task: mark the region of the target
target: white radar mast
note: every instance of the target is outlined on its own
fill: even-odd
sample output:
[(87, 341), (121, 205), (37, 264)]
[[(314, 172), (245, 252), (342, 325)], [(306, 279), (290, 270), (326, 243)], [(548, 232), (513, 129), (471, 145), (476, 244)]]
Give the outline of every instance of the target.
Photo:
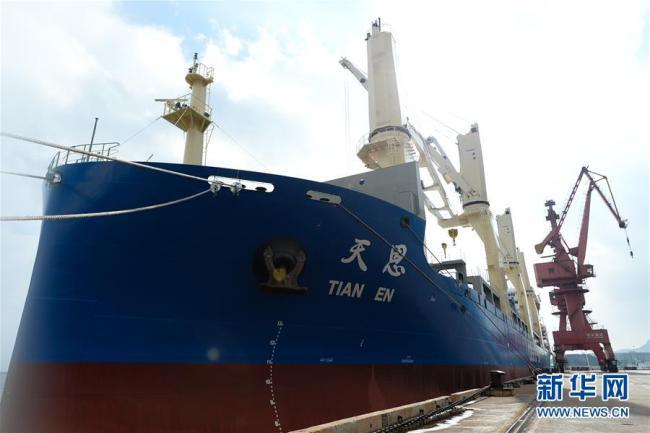
[[(208, 127), (212, 124), (211, 115), (211, 108), (208, 103), (209, 93), (209, 86), (213, 81), (213, 68), (198, 62), (198, 56), (196, 52), (193, 57), (193, 61), (184, 79), (190, 85), (191, 93), (178, 98), (168, 99), (155, 99), (165, 103), (162, 117), (186, 133), (186, 139), (183, 160), (183, 164), (202, 165), (206, 148), (205, 133)], [(188, 95), (190, 98), (188, 105), (187, 101)]]

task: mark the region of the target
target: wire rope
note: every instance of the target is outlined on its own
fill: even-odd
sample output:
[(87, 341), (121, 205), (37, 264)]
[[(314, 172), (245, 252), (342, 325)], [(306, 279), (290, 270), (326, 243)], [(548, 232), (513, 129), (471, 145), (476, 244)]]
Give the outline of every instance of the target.
[(42, 221), (65, 220), (113, 216), (129, 214), (146, 211), (149, 211), (174, 205), (194, 199), (206, 194), (212, 191), (212, 189), (207, 189), (207, 190), (178, 199), (162, 203), (140, 207), (120, 210), (85, 213), (72, 214), (50, 215), (26, 216), (4, 216), (0, 217), (0, 222), (31, 221)]
[[(0, 132), (0, 136), (11, 138), (22, 141), (29, 142), (61, 150), (78, 153), (120, 163), (177, 176), (200, 181), (212, 184), (213, 182), (207, 178), (192, 175), (149, 165), (117, 158), (87, 151), (49, 142), (2, 131)], [(227, 186), (231, 186), (233, 185), (223, 184)]]

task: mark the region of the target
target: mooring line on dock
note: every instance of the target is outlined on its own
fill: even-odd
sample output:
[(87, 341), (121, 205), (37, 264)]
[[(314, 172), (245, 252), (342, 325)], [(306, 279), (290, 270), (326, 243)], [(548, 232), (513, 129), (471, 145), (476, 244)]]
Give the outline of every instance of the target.
[(491, 386), (485, 386), (469, 396), (438, 409), (436, 409), (428, 413), (416, 416), (408, 419), (382, 428), (376, 431), (375, 433), (398, 433), (405, 432), (415, 427), (418, 427), (432, 422), (446, 413), (462, 407), (462, 405), (476, 398), (486, 392)]

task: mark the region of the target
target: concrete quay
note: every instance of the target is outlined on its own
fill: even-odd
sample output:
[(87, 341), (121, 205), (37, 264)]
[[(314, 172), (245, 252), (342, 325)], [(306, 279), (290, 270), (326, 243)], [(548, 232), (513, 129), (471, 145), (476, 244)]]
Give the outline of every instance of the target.
[[(536, 385), (523, 385), (515, 390), (515, 395), (510, 397), (493, 397), (481, 398), (463, 406), (467, 409), (464, 413), (439, 424), (411, 431), (411, 433), (429, 433), (442, 431), (446, 433), (591, 433), (646, 433), (650, 431), (650, 372), (637, 371), (629, 373), (629, 401), (612, 400), (602, 401), (602, 390), (600, 386), (600, 372), (595, 372), (598, 376), (597, 381), (597, 398), (588, 398), (582, 402), (577, 398), (569, 397), (570, 385), (569, 378), (572, 373), (566, 373), (564, 381), (564, 401), (539, 404), (536, 400)], [(610, 409), (616, 407), (629, 407), (629, 418), (548, 418), (538, 417), (536, 406), (541, 407), (606, 407)]]
[[(435, 432), (456, 433), (617, 433), (650, 433), (650, 372), (633, 371), (629, 373), (629, 401), (612, 400), (602, 401), (602, 391), (600, 385), (600, 372), (589, 372), (597, 374), (597, 396), (583, 401), (569, 396), (571, 373), (566, 373), (564, 380), (564, 400), (556, 402), (540, 402), (536, 400), (537, 389), (535, 384), (516, 384), (513, 396), (508, 393), (490, 393), (505, 396), (490, 396), (486, 393), (473, 400), (463, 403), (460, 410), (454, 409), (451, 416), (439, 422), (409, 430), (404, 428), (389, 430), (398, 433), (431, 433)], [(478, 388), (394, 408), (353, 417), (300, 430), (292, 433), (371, 433), (381, 431), (398, 423), (442, 409), (477, 393)], [(547, 418), (539, 416), (537, 408), (563, 408), (595, 408), (628, 408), (630, 416), (619, 418)]]

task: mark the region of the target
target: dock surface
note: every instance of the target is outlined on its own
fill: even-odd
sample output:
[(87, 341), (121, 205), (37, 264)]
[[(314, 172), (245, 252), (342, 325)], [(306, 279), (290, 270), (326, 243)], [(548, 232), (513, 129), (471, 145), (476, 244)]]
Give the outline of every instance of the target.
[(461, 433), (555, 433), (559, 432), (612, 433), (646, 433), (650, 431), (650, 372), (633, 371), (629, 373), (629, 400), (625, 401), (612, 400), (602, 401), (602, 391), (600, 387), (600, 372), (597, 373), (598, 379), (597, 398), (588, 398), (582, 402), (577, 398), (569, 397), (570, 385), (569, 381), (570, 373), (565, 374), (564, 385), (564, 401), (541, 403), (541, 407), (629, 407), (629, 418), (540, 418), (536, 410), (536, 385), (523, 385), (516, 390), (515, 396), (505, 397), (482, 397), (465, 405), (467, 411), (444, 422), (428, 427), (411, 430), (411, 433), (427, 433), (432, 432)]

